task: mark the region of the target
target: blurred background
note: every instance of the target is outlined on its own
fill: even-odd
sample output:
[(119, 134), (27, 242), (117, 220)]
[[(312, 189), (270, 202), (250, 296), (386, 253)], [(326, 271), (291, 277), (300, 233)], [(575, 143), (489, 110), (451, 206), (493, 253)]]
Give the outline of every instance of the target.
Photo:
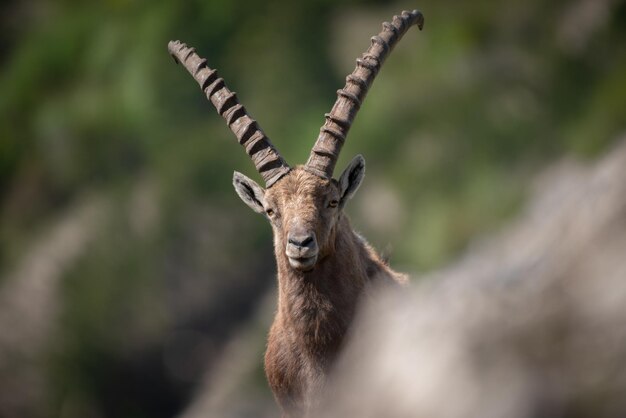
[(565, 155), (591, 160), (609, 149), (626, 128), (626, 3), (618, 0), (504, 1), (327, 1), (133, 1), (7, 0), (0, 7), (0, 417), (190, 417), (209, 410), (209, 416), (275, 416), (276, 410), (261, 367), (266, 333), (274, 311), (275, 272), (270, 227), (239, 200), (230, 185), (233, 169), (259, 179), (248, 157), (192, 79), (167, 53), (167, 41), (177, 38), (193, 46), (223, 77), (290, 164), (304, 163), (338, 89), (382, 23), (404, 9), (419, 9), (425, 14), (425, 30), (411, 29), (385, 64), (355, 122), (339, 162), (339, 172), (356, 153), (363, 153), (369, 166), (365, 182), (347, 210), (355, 226), (400, 269), (417, 277), (449, 263), (475, 240), (498, 229), (520, 211), (536, 172)]

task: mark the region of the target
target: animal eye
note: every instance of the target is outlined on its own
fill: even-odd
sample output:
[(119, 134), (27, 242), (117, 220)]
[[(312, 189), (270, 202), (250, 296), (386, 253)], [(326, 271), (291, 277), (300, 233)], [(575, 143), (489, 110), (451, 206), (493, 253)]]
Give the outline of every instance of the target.
[(266, 214), (271, 217), (272, 216), (273, 216), (275, 212), (274, 211), (272, 208), (268, 208), (267, 210), (266, 208)]
[(328, 205), (328, 207), (333, 208), (337, 207), (338, 205), (338, 201), (336, 200), (331, 200)]

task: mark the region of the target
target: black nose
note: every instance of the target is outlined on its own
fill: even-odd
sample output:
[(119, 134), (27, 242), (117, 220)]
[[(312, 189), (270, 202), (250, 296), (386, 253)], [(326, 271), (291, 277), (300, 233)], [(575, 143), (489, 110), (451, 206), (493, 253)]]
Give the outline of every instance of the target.
[(313, 242), (313, 236), (310, 234), (290, 234), (288, 238), (288, 243), (298, 247), (305, 247), (309, 244)]

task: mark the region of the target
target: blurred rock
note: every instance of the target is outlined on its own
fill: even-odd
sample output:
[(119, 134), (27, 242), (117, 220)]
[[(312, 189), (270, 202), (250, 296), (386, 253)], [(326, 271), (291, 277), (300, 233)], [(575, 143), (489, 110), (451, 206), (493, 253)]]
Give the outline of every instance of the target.
[(400, 294), (388, 292), (366, 307), (354, 331), (354, 335), (339, 363), (325, 408), (318, 416), (333, 417), (427, 417), (431, 418), (572, 416), (581, 417), (626, 417), (626, 249), (626, 137), (618, 147), (592, 166), (567, 160), (540, 177), (528, 207), (517, 222), (497, 236), (474, 245), (459, 262), (423, 278), (411, 289)]

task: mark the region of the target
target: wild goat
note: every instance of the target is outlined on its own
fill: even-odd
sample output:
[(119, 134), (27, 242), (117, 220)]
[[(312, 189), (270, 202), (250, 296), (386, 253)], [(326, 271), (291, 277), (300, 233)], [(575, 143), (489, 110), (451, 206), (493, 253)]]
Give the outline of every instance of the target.
[(337, 180), (332, 177), (337, 158), (353, 120), (369, 88), (388, 54), (409, 27), (416, 23), (421, 30), (424, 16), (416, 10), (394, 17), (391, 23), (383, 22), (383, 30), (371, 39), (371, 46), (357, 61), (356, 69), (346, 78), (346, 86), (337, 92), (338, 97), (322, 128), (306, 164), (292, 168), (283, 159), (264, 133), (213, 69), (189, 47), (178, 41), (169, 42), (169, 53), (188, 70), (246, 150), (265, 182), (266, 190), (241, 173), (235, 172), (233, 181), (236, 192), (248, 206), (268, 219), (273, 229), (275, 253), (278, 272), (278, 307), (269, 335), (265, 361), (267, 378), (284, 416), (299, 416), (311, 410), (324, 387), (327, 374), (342, 345), (355, 313), (357, 304), (367, 287), (375, 283), (404, 283), (405, 276), (390, 269), (367, 242), (354, 232), (342, 210), (358, 188), (364, 176), (365, 162), (361, 155), (356, 156)]

